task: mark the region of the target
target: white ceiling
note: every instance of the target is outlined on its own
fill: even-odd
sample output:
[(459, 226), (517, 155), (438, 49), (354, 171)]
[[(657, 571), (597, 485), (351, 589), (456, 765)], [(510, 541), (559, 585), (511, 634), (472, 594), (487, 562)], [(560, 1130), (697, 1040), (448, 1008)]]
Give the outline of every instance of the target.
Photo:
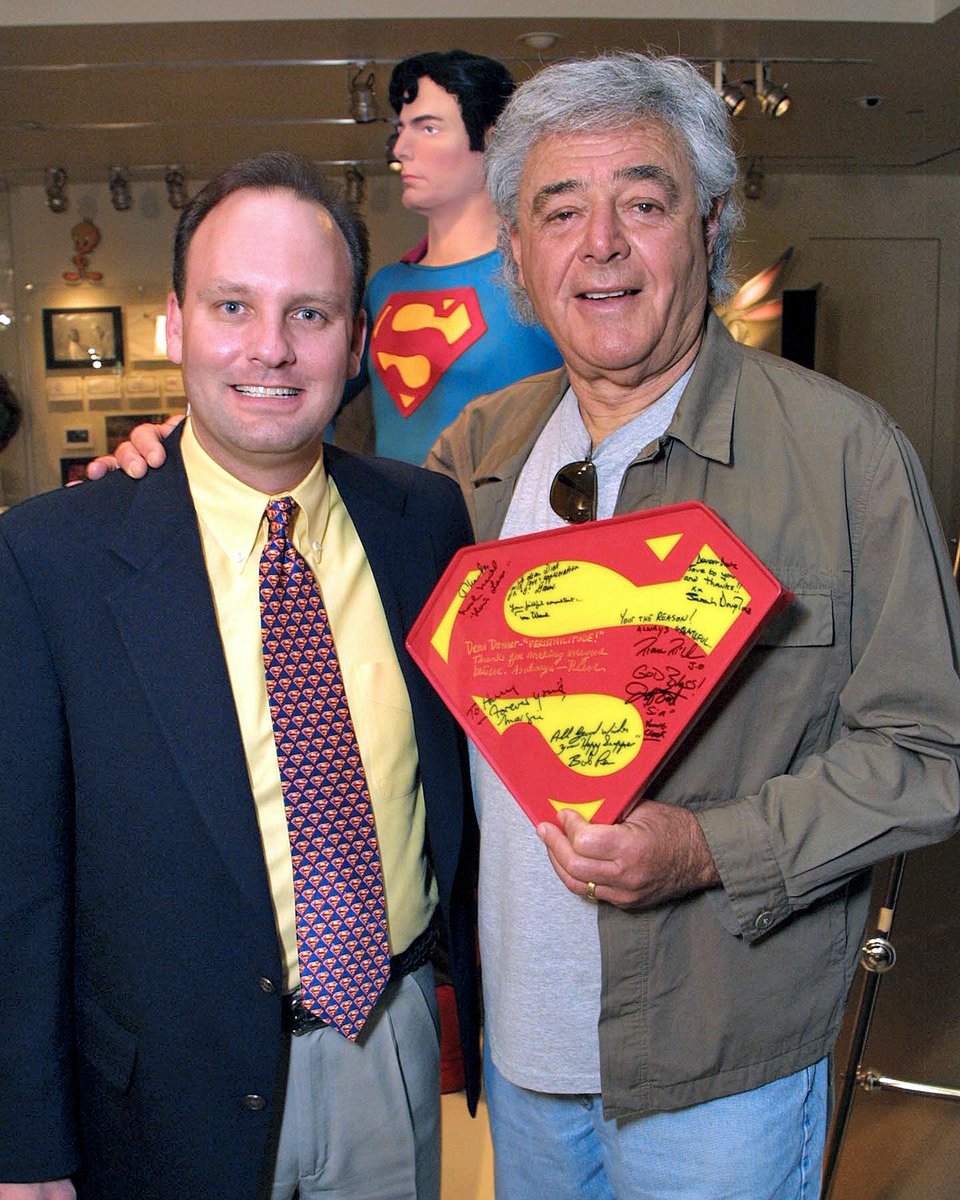
[[(68, 12), (60, 0), (4, 0), (0, 6), (0, 25), (23, 25), (184, 22), (232, 20), (334, 20), (343, 16), (340, 0), (73, 0)], [(960, 0), (646, 0), (639, 15), (636, 0), (594, 0), (592, 16), (598, 18), (689, 19), (830, 21), (931, 23), (960, 6)], [(383, 17), (400, 18), (437, 17), (437, 0), (358, 0), (350, 8), (357, 19)], [(444, 0), (443, 17), (514, 17), (517, 11), (513, 0)], [(577, 18), (583, 13), (582, 0), (524, 0), (524, 17)]]
[[(755, 58), (770, 62), (773, 78), (789, 85), (794, 108), (782, 122), (762, 118), (752, 105), (747, 119), (736, 122), (744, 161), (758, 160), (770, 172), (960, 172), (960, 0), (806, 0), (782, 0), (783, 16), (771, 0), (646, 0), (644, 17), (636, 17), (637, 0), (601, 0), (601, 14), (586, 20), (560, 14), (583, 7), (583, 0), (554, 0), (539, 6), (525, 0), (527, 17), (512, 17), (513, 0), (446, 0), (445, 9), (469, 6), (471, 17), (414, 17), (417, 9), (435, 11), (435, 0), (403, 0), (403, 19), (383, 19), (400, 0), (354, 0), (352, 20), (322, 18), (329, 0), (75, 0), (66, 25), (63, 4), (32, 0), (0, 0), (0, 183), (37, 183), (46, 166), (65, 165), (73, 181), (103, 179), (114, 162), (129, 165), (137, 178), (157, 177), (169, 163), (182, 163), (193, 180), (245, 155), (281, 145), (332, 165), (356, 160), (365, 172), (383, 172), (387, 123), (359, 126), (347, 119), (349, 63), (374, 62), (382, 113), (387, 117), (386, 91), (391, 63), (413, 52), (459, 46), (505, 60), (520, 81), (538, 68), (537, 56), (517, 39), (525, 32), (548, 29), (561, 35), (544, 59), (616, 48), (660, 48), (698, 60), (712, 79), (714, 59), (724, 60), (731, 79), (752, 78)], [(276, 12), (291, 16), (309, 8), (310, 19), (267, 19)], [(829, 6), (831, 20), (808, 19)], [(196, 20), (228, 12), (231, 20)], [(880, 98), (872, 108), (862, 103), (866, 96)], [(106, 23), (122, 9), (123, 23)], [(95, 13), (101, 24), (83, 23)]]

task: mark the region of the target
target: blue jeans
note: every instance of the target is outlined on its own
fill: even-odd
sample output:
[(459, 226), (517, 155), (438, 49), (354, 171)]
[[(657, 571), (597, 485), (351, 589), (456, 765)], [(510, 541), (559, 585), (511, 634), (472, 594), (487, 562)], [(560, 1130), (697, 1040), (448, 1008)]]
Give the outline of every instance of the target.
[(810, 1068), (750, 1091), (675, 1111), (616, 1121), (603, 1119), (599, 1095), (554, 1095), (522, 1089), (505, 1080), (486, 1055), (484, 1067), (485, 1086), (494, 1146), (496, 1200), (818, 1200), (828, 1105), (828, 1062), (825, 1058)]

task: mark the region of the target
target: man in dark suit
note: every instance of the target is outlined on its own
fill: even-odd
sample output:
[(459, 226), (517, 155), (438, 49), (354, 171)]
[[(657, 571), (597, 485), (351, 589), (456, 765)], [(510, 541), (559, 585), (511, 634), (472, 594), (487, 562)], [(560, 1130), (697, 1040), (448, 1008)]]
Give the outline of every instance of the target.
[[(438, 1044), (429, 959), (436, 924), (446, 926), (472, 1107), (478, 1086), (472, 904), (477, 833), (466, 793), (463, 745), (439, 701), (406, 655), (403, 639), (445, 563), (471, 533), (455, 484), (399, 463), (365, 462), (321, 444), (347, 376), (356, 372), (363, 339), (364, 230), (305, 161), (275, 153), (231, 167), (197, 196), (179, 222), (167, 326), (171, 357), (181, 362), (192, 415), (172, 446), (170, 468), (137, 482), (122, 475), (28, 501), (0, 522), (0, 696), (5, 728), (0, 750), (0, 914), (4, 951), (0, 998), (0, 1180), (0, 1200), (166, 1200), (261, 1197), (436, 1197), (439, 1191)], [(307, 981), (326, 970), (304, 923), (297, 834), (289, 825), (289, 773), (310, 770), (281, 747), (286, 700), (271, 689), (265, 592), (268, 552), (277, 543), (301, 564), (304, 592), (319, 593), (336, 642), (332, 675), (342, 678), (350, 713), (335, 725), (353, 749), (329, 751), (335, 766), (303, 793), (356, 792), (373, 850), (370, 886), (334, 884), (333, 911), (351, 888), (375, 918), (376, 969), (352, 944), (350, 952), (378, 981), (348, 1021), (317, 1005)], [(331, 733), (322, 726), (301, 759)], [(290, 528), (276, 532), (278, 504)]]

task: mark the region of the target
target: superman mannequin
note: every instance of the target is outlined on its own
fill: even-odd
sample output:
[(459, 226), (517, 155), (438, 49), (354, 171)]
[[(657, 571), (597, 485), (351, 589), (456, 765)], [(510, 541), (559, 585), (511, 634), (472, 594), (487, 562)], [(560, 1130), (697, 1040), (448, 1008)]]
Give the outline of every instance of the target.
[[(427, 217), (427, 237), (400, 261), (383, 268), (371, 278), (364, 301), (368, 333), (360, 374), (348, 384), (332, 440), (346, 449), (422, 463), (438, 436), (470, 400), (561, 364), (552, 339), (539, 324), (521, 324), (499, 278), (502, 262), (497, 246), (497, 218), (485, 185), (483, 152), (489, 133), (516, 85), (504, 66), (495, 60), (460, 50), (424, 53), (399, 62), (392, 72), (389, 97), (398, 118), (394, 154), (401, 163), (402, 205)], [(151, 437), (141, 445), (133, 438), (150, 466), (162, 463), (162, 450)], [(96, 479), (116, 463), (106, 456), (91, 466), (89, 476)], [(164, 435), (181, 420), (176, 416), (159, 429)]]
[(552, 341), (541, 327), (519, 324), (510, 301), (497, 282), (502, 261), (496, 247), (497, 219), (484, 183), (483, 152), (488, 133), (516, 85), (502, 64), (485, 57), (457, 50), (418, 55), (400, 62), (392, 73), (389, 97), (398, 118), (394, 156), (401, 162), (402, 205), (427, 217), (427, 238), (401, 261), (385, 267), (372, 278), (365, 299), (369, 331), (361, 375), (348, 388), (349, 401), (338, 419), (335, 441), (350, 448), (420, 463), (439, 434), (471, 398), (560, 364)]

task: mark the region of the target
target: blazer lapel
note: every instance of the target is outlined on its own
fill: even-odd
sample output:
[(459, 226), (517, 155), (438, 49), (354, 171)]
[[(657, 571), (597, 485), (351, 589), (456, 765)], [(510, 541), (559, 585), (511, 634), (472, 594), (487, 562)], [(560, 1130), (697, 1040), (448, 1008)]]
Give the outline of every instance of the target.
[(362, 543), (375, 578), (411, 704), (419, 752), (434, 866), (442, 857), (456, 866), (462, 834), (462, 814), (459, 804), (448, 803), (450, 797), (459, 794), (450, 780), (459, 778), (461, 767), (452, 723), (440, 699), (406, 650), (405, 639), (446, 563), (438, 561), (436, 546), (429, 527), (406, 517), (407, 490), (374, 472), (360, 459), (326, 447), (325, 464), (330, 475), (334, 478)]
[(327, 448), (325, 466), (337, 485), (358, 534), (376, 581), (393, 642), (402, 661), (405, 654), (405, 636), (420, 610), (411, 581), (432, 577), (436, 569), (428, 533), (405, 528), (403, 518), (406, 505), (406, 492), (378, 475), (375, 479), (360, 459), (340, 454)]
[(262, 847), (230, 685), (195, 516), (177, 446), (170, 446), (168, 465), (141, 482), (114, 550), (134, 569), (109, 598), (125, 650), (165, 740), (164, 750), (173, 758), (217, 848), (241, 888), (258, 906), (269, 901)]

